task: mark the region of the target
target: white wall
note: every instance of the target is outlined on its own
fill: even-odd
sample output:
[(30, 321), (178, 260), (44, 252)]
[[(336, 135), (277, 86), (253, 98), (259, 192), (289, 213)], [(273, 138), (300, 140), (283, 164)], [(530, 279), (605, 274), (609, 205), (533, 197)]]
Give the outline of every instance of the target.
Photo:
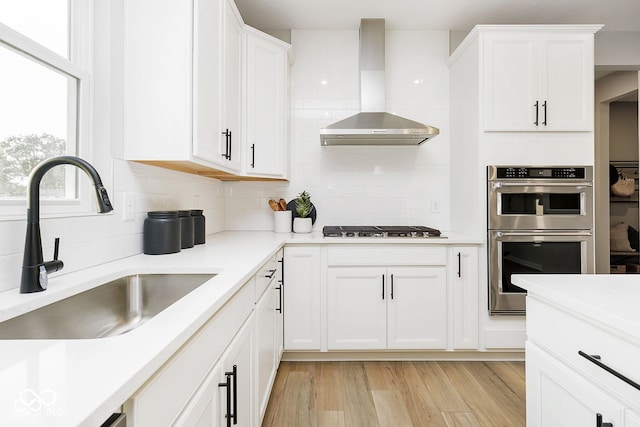
[[(270, 197), (284, 197), (288, 202), (304, 189), (310, 193), (319, 215), (314, 230), (321, 230), (323, 225), (398, 224), (427, 225), (445, 230), (449, 229), (449, 72), (446, 63), (449, 54), (448, 31), (386, 31), (386, 93), (387, 111), (440, 128), (440, 135), (418, 147), (320, 147), (319, 129), (334, 122), (359, 112), (358, 31), (326, 31), (292, 30), (291, 37), (295, 61), (291, 69), (292, 132), (290, 141), (291, 161), (290, 183), (251, 183), (241, 182), (226, 184), (226, 229), (272, 229), (272, 216), (266, 200)], [(438, 212), (432, 212), (432, 205), (437, 205)]]

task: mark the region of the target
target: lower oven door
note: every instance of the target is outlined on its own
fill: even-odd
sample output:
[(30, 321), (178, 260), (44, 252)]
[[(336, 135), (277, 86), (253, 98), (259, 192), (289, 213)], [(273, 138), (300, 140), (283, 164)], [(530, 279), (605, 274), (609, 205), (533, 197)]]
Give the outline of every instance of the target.
[(488, 270), (489, 274), (489, 310), (491, 315), (501, 314), (518, 315), (525, 314), (525, 303), (526, 291), (511, 282), (511, 274), (580, 274), (593, 273), (594, 268), (593, 253), (593, 233), (588, 230), (568, 230), (502, 231), (490, 230), (488, 238), (489, 242)]

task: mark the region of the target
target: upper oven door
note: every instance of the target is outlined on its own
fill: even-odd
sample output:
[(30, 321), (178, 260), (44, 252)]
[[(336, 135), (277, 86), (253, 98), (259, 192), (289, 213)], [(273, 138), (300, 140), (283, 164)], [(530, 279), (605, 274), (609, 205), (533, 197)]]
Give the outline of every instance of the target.
[(542, 182), (515, 181), (488, 181), (488, 192), (489, 229), (500, 230), (573, 229), (589, 230), (593, 228), (593, 191), (591, 182)]

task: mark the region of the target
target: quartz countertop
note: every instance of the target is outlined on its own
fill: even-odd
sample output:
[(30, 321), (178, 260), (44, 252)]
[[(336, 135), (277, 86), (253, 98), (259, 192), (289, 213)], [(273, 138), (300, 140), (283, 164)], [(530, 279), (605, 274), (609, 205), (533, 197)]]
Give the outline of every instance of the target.
[(16, 288), (0, 293), (0, 322), (126, 275), (152, 273), (214, 273), (214, 277), (138, 328), (120, 336), (96, 339), (58, 340), (0, 340), (0, 426), (41, 426), (62, 427), (99, 425), (141, 386), (272, 256), (285, 244), (428, 244), (432, 245), (479, 244), (480, 240), (451, 234), (444, 238), (413, 239), (407, 238), (323, 238), (321, 231), (307, 234), (231, 231), (208, 236), (207, 243), (175, 254), (157, 256), (137, 255), (68, 274), (63, 271), (50, 276), (48, 290), (35, 294), (20, 294)]
[(616, 274), (608, 275), (561, 275), (547, 274), (545, 275), (516, 275), (512, 276), (513, 283), (527, 290), (528, 297), (542, 300), (552, 305), (559, 306), (581, 318), (639, 345), (640, 341), (640, 275), (620, 275)]

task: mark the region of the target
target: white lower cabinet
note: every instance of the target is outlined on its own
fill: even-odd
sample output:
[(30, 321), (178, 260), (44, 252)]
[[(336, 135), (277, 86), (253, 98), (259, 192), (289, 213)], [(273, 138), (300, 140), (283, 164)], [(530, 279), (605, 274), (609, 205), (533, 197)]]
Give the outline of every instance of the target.
[(527, 405), (527, 427), (565, 426), (640, 427), (640, 388), (637, 384), (640, 373), (636, 363), (640, 355), (640, 346), (626, 334), (602, 325), (601, 316), (606, 318), (606, 309), (601, 312), (575, 312), (570, 302), (560, 298), (551, 301), (530, 293), (527, 297), (526, 389)]
[(284, 350), (321, 350), (321, 285), (322, 281), (321, 262), (321, 250), (319, 246), (286, 246), (284, 254), (284, 273), (285, 281), (283, 294), (284, 302)]
[(188, 405), (173, 425), (178, 426), (190, 427), (255, 426), (252, 396), (252, 377), (253, 373), (252, 354), (252, 346), (254, 330), (254, 319), (253, 314), (241, 329), (222, 357), (221, 361), (214, 366)]
[(259, 417), (261, 419), (269, 400), (270, 386), (275, 378), (277, 366), (276, 331), (276, 282), (275, 277), (256, 304), (256, 324), (257, 334), (256, 338), (257, 344), (256, 348), (257, 360), (257, 405)]
[(328, 350), (401, 349), (444, 349), (446, 345), (447, 325), (446, 271), (445, 267), (429, 266), (425, 267), (329, 267), (327, 276)]
[(635, 411), (631, 410), (626, 410), (625, 413), (625, 427), (640, 427), (640, 412)]
[(448, 275), (452, 296), (451, 308), (452, 312), (452, 332), (453, 349), (460, 350), (469, 350), (478, 349), (479, 343), (479, 309), (478, 278), (478, 250), (476, 246), (457, 246), (449, 248), (448, 265)]
[[(534, 344), (528, 342), (526, 347), (527, 361), (526, 366), (527, 426), (532, 427), (563, 426), (597, 426), (604, 427), (608, 422), (610, 427), (621, 427), (624, 411), (624, 406), (611, 397), (603, 390), (594, 385)], [(600, 417), (601, 423), (597, 421)]]
[(233, 426), (259, 426), (265, 411), (282, 353), (282, 321), (280, 292), (282, 275), (281, 261), (284, 252), (280, 250), (277, 254), (270, 258), (246, 284), (161, 368), (124, 405), (129, 427), (166, 426), (196, 427)]

